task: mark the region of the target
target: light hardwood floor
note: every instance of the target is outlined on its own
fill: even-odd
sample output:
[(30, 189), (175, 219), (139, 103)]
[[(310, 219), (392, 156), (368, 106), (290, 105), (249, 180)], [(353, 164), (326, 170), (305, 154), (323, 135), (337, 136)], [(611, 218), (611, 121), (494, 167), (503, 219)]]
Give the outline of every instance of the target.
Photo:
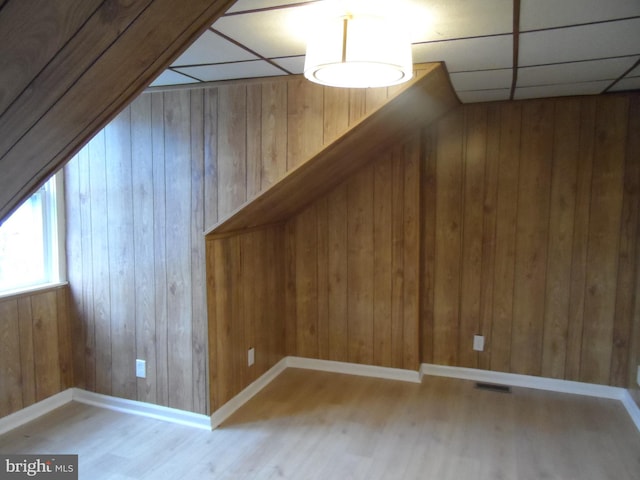
[(456, 479), (515, 479), (638, 480), (640, 476), (640, 436), (620, 402), (516, 388), (509, 394), (478, 390), (471, 381), (426, 377), (421, 385), (295, 369), (288, 369), (213, 433), (79, 404), (69, 404), (30, 424), (0, 437), (0, 453), (78, 453), (81, 479), (278, 479)]

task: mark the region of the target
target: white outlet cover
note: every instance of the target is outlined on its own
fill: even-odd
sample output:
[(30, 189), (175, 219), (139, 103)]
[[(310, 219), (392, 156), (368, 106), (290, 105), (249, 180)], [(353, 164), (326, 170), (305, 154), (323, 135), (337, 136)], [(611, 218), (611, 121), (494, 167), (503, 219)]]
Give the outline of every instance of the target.
[(639, 364), (637, 371), (637, 383), (639, 387), (640, 385), (640, 366)]
[(476, 351), (483, 351), (484, 349), (484, 336), (478, 335), (474, 335), (473, 342), (473, 350)]
[(255, 362), (255, 347), (254, 349), (253, 347), (248, 350), (248, 366), (252, 366)]
[(141, 359), (136, 359), (136, 377), (141, 378), (146, 378), (146, 361)]

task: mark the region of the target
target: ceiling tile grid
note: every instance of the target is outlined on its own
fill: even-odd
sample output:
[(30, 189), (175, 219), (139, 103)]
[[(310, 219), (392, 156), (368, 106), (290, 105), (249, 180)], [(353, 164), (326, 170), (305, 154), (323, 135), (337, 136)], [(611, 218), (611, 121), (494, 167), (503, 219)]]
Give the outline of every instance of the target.
[[(446, 64), (454, 88), (463, 103), (555, 96), (578, 95), (640, 89), (640, 0), (520, 0), (520, 16), (514, 23), (514, 0), (399, 0), (386, 3), (406, 20), (413, 44), (414, 63), (442, 61)], [(239, 0), (219, 19), (161, 75), (150, 85), (156, 87), (302, 73), (304, 65), (305, 34), (316, 18), (340, 5), (383, 5), (382, 0)]]

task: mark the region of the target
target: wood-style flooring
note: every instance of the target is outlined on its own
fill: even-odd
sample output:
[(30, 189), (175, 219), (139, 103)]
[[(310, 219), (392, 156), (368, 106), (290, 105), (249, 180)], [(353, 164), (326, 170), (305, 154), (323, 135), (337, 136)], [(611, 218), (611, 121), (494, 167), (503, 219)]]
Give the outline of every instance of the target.
[(211, 432), (73, 403), (0, 437), (0, 453), (77, 453), (81, 480), (167, 479), (324, 479), (435, 479), (440, 480), (487, 479), (640, 480), (640, 435), (621, 404), (616, 401), (516, 388), (509, 394), (476, 389), (473, 382), (425, 376), (421, 385), (393, 381), (295, 369), (288, 369), (216, 430)]

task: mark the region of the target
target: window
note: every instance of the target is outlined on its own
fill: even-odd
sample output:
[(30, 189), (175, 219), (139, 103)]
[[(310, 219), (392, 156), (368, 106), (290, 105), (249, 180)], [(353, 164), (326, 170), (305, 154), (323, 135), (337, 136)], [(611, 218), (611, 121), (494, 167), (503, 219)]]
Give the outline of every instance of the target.
[(63, 231), (58, 206), (63, 204), (58, 201), (63, 189), (61, 172), (53, 177), (17, 209), (0, 227), (0, 295), (16, 291), (62, 281), (61, 268), (63, 260), (62, 242), (59, 238), (59, 233)]

